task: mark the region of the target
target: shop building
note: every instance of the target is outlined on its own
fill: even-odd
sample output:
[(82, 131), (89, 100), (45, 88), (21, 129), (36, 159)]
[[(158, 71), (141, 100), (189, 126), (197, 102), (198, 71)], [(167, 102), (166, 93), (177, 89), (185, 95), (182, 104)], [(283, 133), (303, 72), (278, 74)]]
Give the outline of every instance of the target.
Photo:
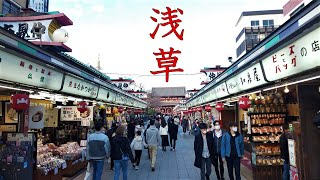
[(236, 38), (236, 59), (238, 59), (245, 54), (251, 50), (255, 46), (261, 42), (264, 38), (268, 36), (283, 23), (283, 9), (273, 10), (249, 11), (242, 12), (235, 26)]
[(211, 68), (205, 67), (205, 68), (200, 70), (200, 72), (205, 74), (205, 76), (200, 85), (205, 85), (207, 84), (214, 79), (227, 68), (225, 67), (221, 67), (220, 65), (216, 65), (218, 66)]
[[(94, 68), (86, 65), (65, 53), (72, 50), (65, 45), (68, 35), (61, 27), (67, 25), (72, 25), (72, 21), (62, 13), (47, 13), (32, 16), (6, 17), (0, 17), (0, 135), (1, 147), (0, 156), (1, 160), (0, 167), (0, 178), (9, 179), (13, 177), (20, 179), (60, 179), (73, 176), (86, 167), (85, 150), (87, 135), (92, 129), (94, 122), (100, 120), (104, 122), (107, 128), (113, 120), (125, 124), (130, 114), (139, 113), (147, 106), (146, 102), (135, 96), (110, 84), (110, 78)], [(32, 26), (37, 23), (35, 27)]]
[[(311, 1), (277, 29), (235, 62), (215, 79), (201, 89), (193, 97), (188, 100), (186, 104), (189, 109), (203, 109), (209, 105), (223, 112), (221, 108), (227, 104), (234, 105), (235, 119), (239, 124), (239, 128), (246, 139), (245, 149), (251, 160), (248, 164), (253, 173), (253, 178), (261, 180), (268, 179), (282, 179), (282, 161), (280, 157), (279, 138), (283, 131), (283, 124), (289, 124), (291, 135), (288, 142), (290, 161), (290, 174), (292, 179), (319, 179), (320, 173), (318, 169), (320, 160), (317, 154), (320, 150), (320, 130), (314, 121), (320, 108), (320, 78), (319, 63), (320, 5), (320, 1)], [(222, 117), (221, 122), (227, 121)]]

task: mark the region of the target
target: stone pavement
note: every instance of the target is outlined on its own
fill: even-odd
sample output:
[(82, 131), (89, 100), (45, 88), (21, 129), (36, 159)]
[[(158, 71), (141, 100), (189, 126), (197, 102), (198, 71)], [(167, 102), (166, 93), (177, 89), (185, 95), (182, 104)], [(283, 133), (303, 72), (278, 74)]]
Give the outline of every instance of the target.
[[(158, 150), (156, 166), (155, 172), (152, 172), (150, 166), (150, 162), (147, 154), (147, 150), (143, 150), (140, 166), (140, 170), (134, 170), (130, 162), (129, 165), (128, 180), (200, 180), (200, 170), (193, 165), (194, 161), (194, 153), (193, 149), (194, 135), (182, 135), (180, 130), (178, 138), (176, 150), (175, 152), (169, 151), (164, 152), (160, 150)], [(107, 180), (113, 179), (113, 172), (109, 171), (110, 164), (106, 162), (104, 167), (104, 171), (102, 179)], [(83, 173), (72, 179), (77, 180), (83, 180), (85, 175), (85, 171)], [(212, 173), (210, 177), (211, 180), (216, 180), (215, 171), (212, 165)], [(225, 179), (229, 180), (227, 173), (226, 165), (225, 168)], [(243, 175), (241, 180), (247, 180)], [(122, 180), (122, 176), (120, 179)]]

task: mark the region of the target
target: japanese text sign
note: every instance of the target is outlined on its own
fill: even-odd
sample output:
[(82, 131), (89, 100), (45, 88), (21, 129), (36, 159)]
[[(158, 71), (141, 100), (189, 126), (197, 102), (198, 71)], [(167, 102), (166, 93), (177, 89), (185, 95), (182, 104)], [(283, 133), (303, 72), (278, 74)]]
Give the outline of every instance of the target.
[(5, 52), (0, 50), (0, 79), (21, 83), (38, 87), (41, 87), (53, 90), (60, 90), (63, 78), (63, 74), (52, 69), (32, 62), (14, 55)]
[(95, 85), (86, 81), (79, 79), (75, 77), (69, 76), (71, 75), (66, 75), (63, 87), (62, 92), (83, 96), (85, 97), (96, 98), (98, 93), (98, 86)]
[(288, 145), (289, 157), (290, 165), (296, 167), (296, 160), (295, 145), (295, 141), (291, 139), (288, 139)]
[(226, 81), (227, 87), (230, 94), (238, 93), (239, 92), (253, 88), (263, 84), (267, 82), (264, 79), (261, 67), (259, 63), (254, 64), (256, 65), (251, 66), (242, 72), (238, 74), (230, 79)]
[(320, 31), (319, 27), (308, 34), (299, 39), (282, 49), (274, 53), (270, 56), (266, 58), (262, 61), (266, 76), (267, 80), (274, 81), (286, 77), (296, 74), (315, 67), (320, 66), (319, 56), (320, 54), (320, 41), (319, 37)]
[(83, 113), (81, 113), (77, 110), (77, 106), (65, 106), (61, 107), (61, 121), (92, 121), (93, 119), (93, 106), (88, 106), (88, 110)]
[[(172, 34), (174, 34), (177, 38), (177, 39), (183, 41), (184, 29), (180, 30), (178, 30), (179, 27), (182, 20), (178, 18), (179, 15), (183, 15), (183, 10), (179, 8), (175, 9), (171, 9), (170, 7), (166, 7), (166, 11), (162, 12), (158, 9), (153, 8), (152, 11), (153, 9), (154, 14), (158, 16), (163, 15), (161, 16), (163, 17), (159, 18), (152, 16), (150, 17), (152, 21), (156, 23), (157, 24), (153, 32), (149, 34), (152, 39), (155, 39), (158, 31), (159, 31), (160, 27), (169, 27), (169, 31), (166, 34), (162, 35), (162, 38), (166, 37)], [(169, 80), (169, 73), (172, 72), (183, 72), (184, 70), (180, 68), (176, 68), (178, 59), (177, 55), (181, 54), (181, 50), (176, 50), (172, 47), (170, 47), (170, 49), (165, 50), (159, 47), (159, 51), (153, 53), (156, 57), (157, 62), (158, 64), (158, 68), (162, 68), (162, 70), (156, 71), (150, 71), (153, 75), (165, 73), (165, 78), (167, 83)]]

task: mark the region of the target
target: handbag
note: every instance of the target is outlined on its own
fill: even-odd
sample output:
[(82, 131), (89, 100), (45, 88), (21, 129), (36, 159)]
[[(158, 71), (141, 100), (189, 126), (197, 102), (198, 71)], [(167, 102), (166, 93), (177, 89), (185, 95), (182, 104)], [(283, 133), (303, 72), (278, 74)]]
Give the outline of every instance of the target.
[(90, 180), (91, 179), (90, 166), (90, 162), (88, 162), (86, 173), (84, 179), (85, 180)]
[(122, 160), (124, 161), (128, 161), (129, 160), (129, 156), (128, 153), (123, 153), (123, 152), (120, 147), (120, 150), (122, 154)]

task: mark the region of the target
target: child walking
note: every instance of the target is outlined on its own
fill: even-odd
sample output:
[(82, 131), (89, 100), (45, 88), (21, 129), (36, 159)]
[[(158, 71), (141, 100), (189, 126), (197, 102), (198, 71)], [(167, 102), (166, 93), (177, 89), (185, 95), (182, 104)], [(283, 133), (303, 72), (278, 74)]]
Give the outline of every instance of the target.
[(144, 148), (143, 140), (141, 136), (141, 131), (138, 131), (136, 132), (136, 136), (133, 140), (131, 144), (131, 149), (134, 149), (135, 153), (135, 159), (134, 159), (136, 166), (135, 165), (135, 170), (138, 170), (139, 169), (138, 165), (139, 167), (142, 152), (143, 146)]

